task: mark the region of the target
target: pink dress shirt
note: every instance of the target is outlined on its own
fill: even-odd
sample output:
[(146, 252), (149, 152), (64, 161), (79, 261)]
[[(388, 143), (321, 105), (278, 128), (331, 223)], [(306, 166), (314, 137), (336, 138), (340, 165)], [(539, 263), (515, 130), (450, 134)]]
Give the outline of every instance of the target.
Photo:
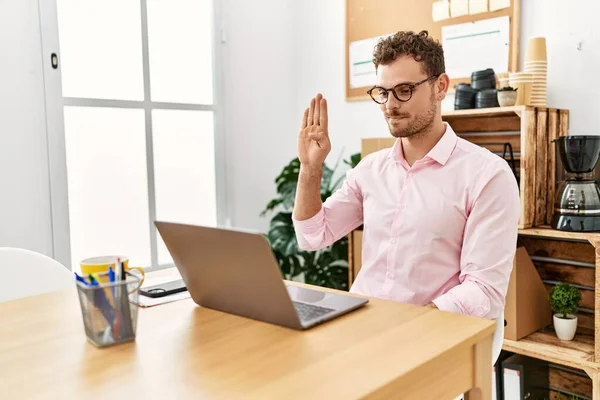
[(359, 294), (421, 305), (432, 302), (441, 310), (487, 318), (497, 318), (502, 314), (516, 247), (520, 203), (517, 181), (506, 161), (487, 150), (456, 136), (451, 127), (446, 123), (446, 131), (440, 140), (424, 158), (409, 166), (403, 155), (401, 140), (396, 140), (394, 147), (366, 155), (354, 169), (348, 171), (342, 187), (326, 200), (318, 213), (305, 221), (293, 220), (299, 245), (304, 250), (315, 250), (328, 246), (363, 224), (362, 267), (350, 291)]

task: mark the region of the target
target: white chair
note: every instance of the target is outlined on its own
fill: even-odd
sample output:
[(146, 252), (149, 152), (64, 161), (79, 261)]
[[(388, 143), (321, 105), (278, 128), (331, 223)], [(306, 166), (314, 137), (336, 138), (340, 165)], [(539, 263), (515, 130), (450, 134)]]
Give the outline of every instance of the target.
[(496, 329), (493, 336), (492, 351), (492, 365), (495, 364), (501, 352), (503, 344), (504, 334), (504, 311), (501, 316), (496, 319)]
[(3, 302), (73, 287), (74, 281), (72, 273), (64, 266), (55, 260), (42, 254), (28, 250), (16, 248), (0, 247), (0, 303)]

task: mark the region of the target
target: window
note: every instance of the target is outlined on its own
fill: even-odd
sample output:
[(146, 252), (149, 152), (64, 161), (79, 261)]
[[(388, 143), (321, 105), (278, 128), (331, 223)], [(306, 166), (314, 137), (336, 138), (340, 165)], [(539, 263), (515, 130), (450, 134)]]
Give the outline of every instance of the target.
[(154, 219), (217, 226), (216, 145), (213, 58), (213, 2), (209, 0), (107, 0), (100, 2), (83, 2), (79, 0), (57, 0), (58, 27), (62, 62), (62, 81), (70, 229), (71, 261), (75, 266), (81, 259), (98, 255), (129, 255), (132, 264), (155, 268), (172, 265), (172, 259), (153, 225)]

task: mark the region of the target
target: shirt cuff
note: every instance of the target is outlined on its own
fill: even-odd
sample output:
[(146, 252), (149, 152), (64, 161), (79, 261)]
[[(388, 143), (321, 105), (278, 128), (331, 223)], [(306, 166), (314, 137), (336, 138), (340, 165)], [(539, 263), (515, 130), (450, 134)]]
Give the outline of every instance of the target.
[(455, 301), (451, 300), (449, 297), (453, 295), (449, 292), (445, 294), (432, 301), (436, 306), (440, 310), (455, 313), (462, 313), (460, 308), (456, 305)]
[(443, 295), (432, 301), (440, 310), (484, 318), (490, 311), (490, 299), (479, 289), (471, 286), (476, 283), (467, 282), (463, 282)]
[(324, 218), (324, 210), (322, 206), (321, 209), (313, 216), (307, 219), (303, 220), (299, 220), (295, 218), (292, 213), (292, 220), (294, 225), (296, 229), (304, 233), (307, 233), (322, 227)]

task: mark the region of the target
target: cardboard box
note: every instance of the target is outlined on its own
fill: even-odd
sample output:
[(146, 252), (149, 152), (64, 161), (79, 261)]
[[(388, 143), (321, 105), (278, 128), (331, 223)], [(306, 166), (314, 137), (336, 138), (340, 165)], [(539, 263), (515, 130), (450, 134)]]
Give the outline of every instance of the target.
[(524, 247), (519, 247), (516, 252), (508, 289), (505, 308), (505, 325), (504, 338), (516, 341), (546, 327), (552, 323), (552, 313), (548, 297), (548, 293), (532, 261)]
[(365, 156), (383, 149), (394, 147), (393, 146), (396, 140), (393, 136), (388, 138), (363, 138), (361, 141), (361, 158), (364, 158)]

